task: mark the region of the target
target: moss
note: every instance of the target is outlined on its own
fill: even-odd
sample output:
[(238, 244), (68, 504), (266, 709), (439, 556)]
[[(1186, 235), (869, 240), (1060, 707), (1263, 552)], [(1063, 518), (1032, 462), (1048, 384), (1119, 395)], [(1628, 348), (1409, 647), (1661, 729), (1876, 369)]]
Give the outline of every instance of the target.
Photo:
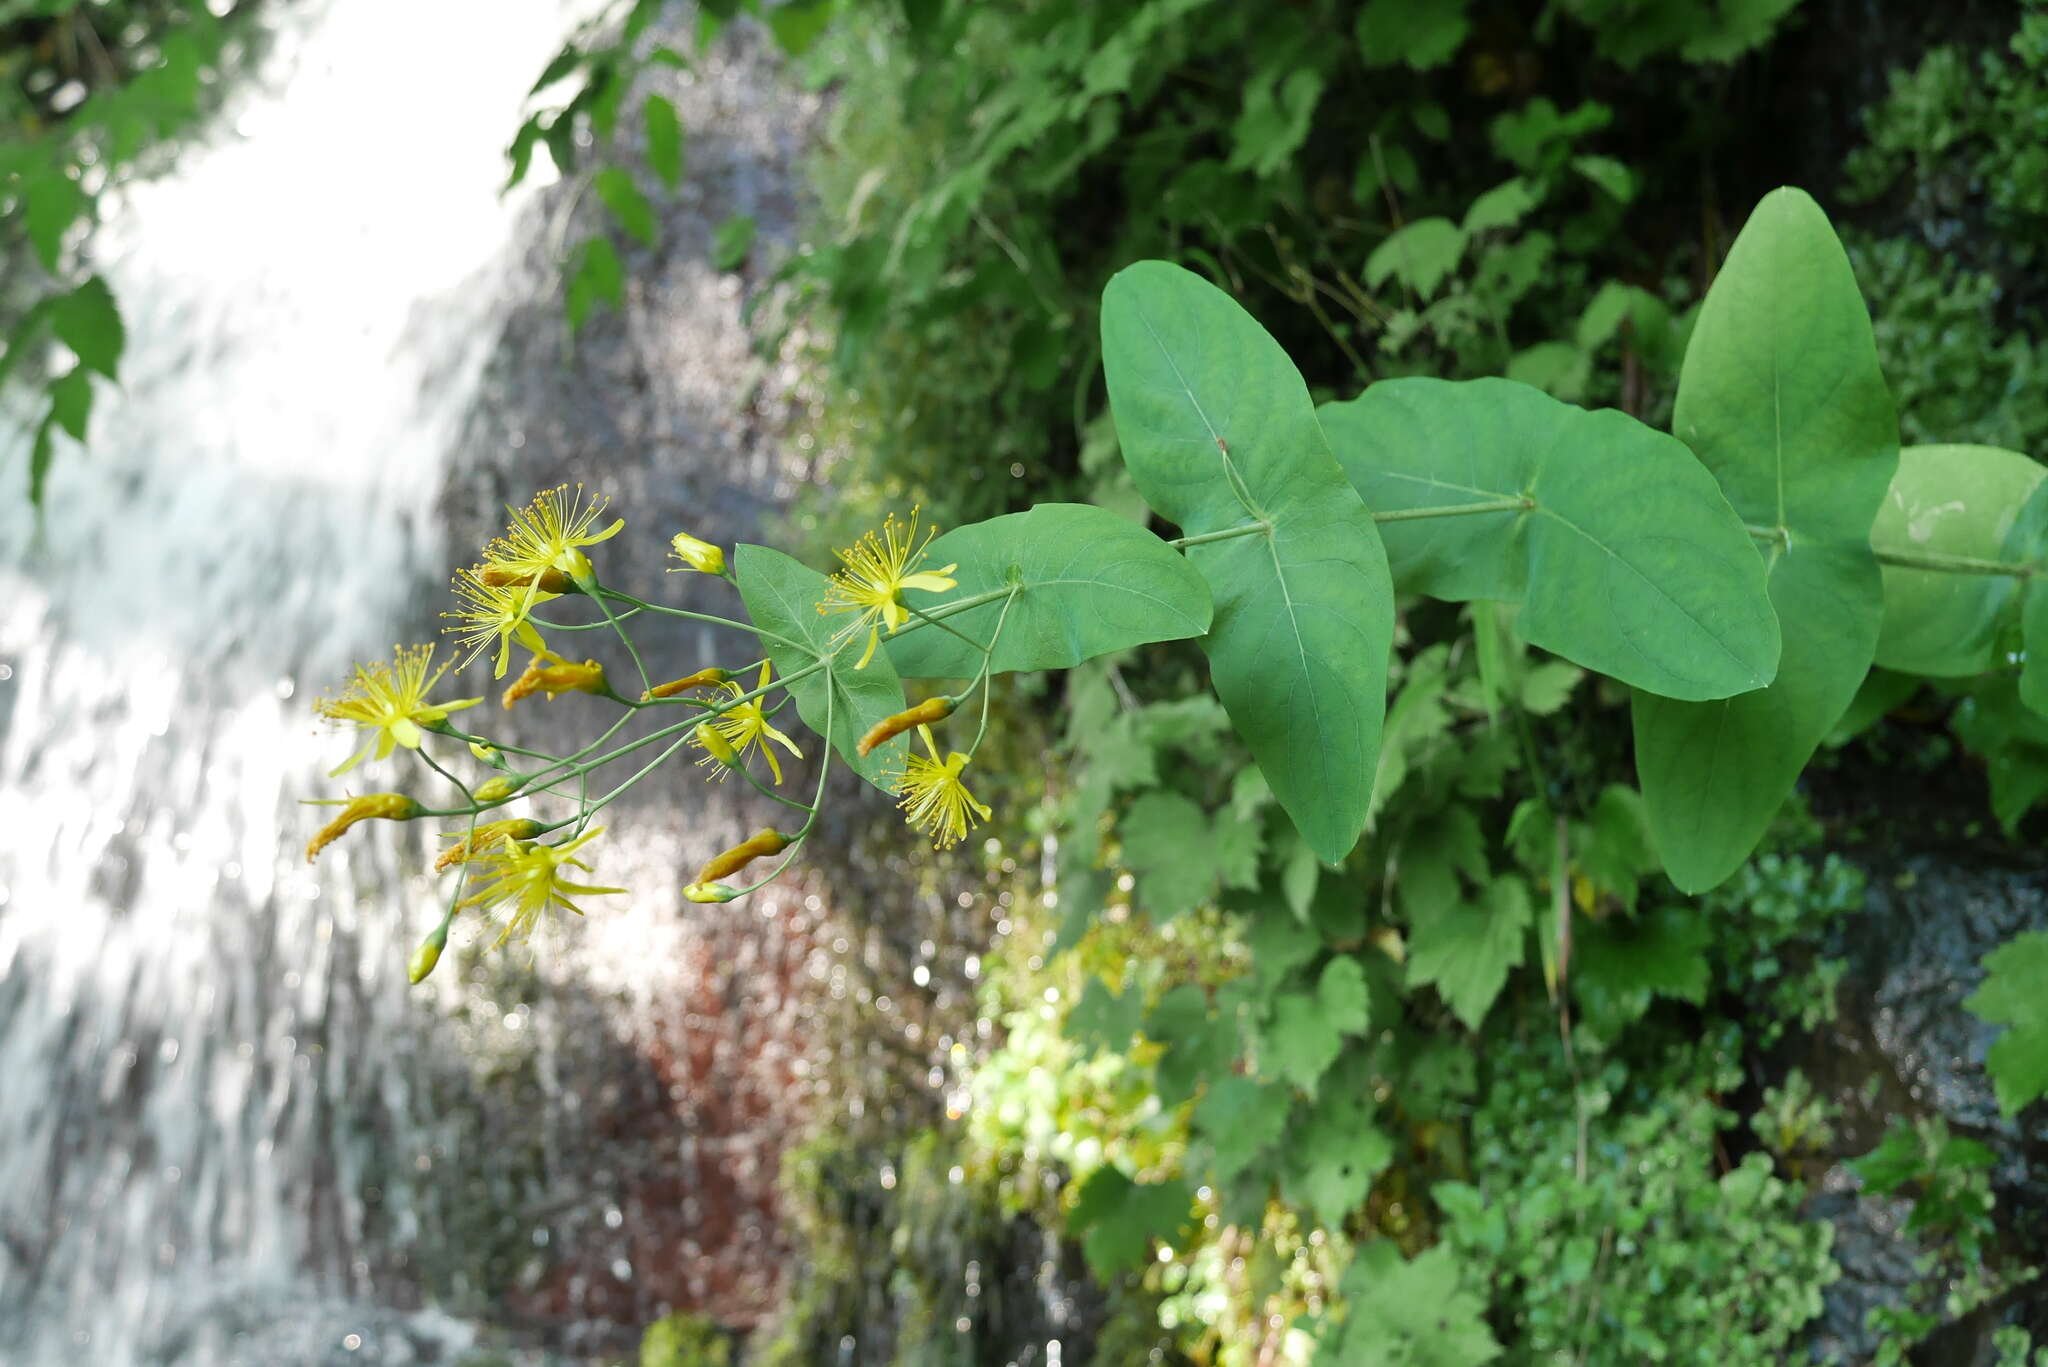
[(676, 1313), (657, 1321), (646, 1330), (640, 1346), (639, 1367), (732, 1367), (732, 1338), (711, 1320), (699, 1315)]

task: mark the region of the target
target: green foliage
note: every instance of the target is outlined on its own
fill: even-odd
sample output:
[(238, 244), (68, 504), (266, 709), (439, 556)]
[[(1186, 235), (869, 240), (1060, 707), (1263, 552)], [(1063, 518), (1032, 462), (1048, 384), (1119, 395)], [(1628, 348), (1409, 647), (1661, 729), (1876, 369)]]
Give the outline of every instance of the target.
[(960, 596), (991, 595), (989, 603), (949, 619), (950, 632), (922, 631), (892, 642), (889, 650), (900, 672), (919, 677), (969, 677), (982, 667), (981, 653), (959, 637), (998, 642), (991, 664), (994, 671), (1065, 669), (1104, 654), (1155, 641), (1201, 636), (1210, 629), (1211, 609), (1208, 587), (1193, 565), (1147, 531), (1105, 510), (1087, 505), (1039, 504), (1031, 510), (959, 528), (933, 540), (926, 555), (930, 563), (953, 566)]
[[(1217, 693), (1278, 798), (1318, 856), (1334, 862), (1348, 853), (1364, 823), (1378, 757), (1385, 663), (1392, 633), (1393, 593), (1381, 544), (1371, 517), (1332, 457), (1300, 374), (1272, 338), (1225, 294), (1179, 268), (1145, 262), (1120, 273), (1105, 292), (1102, 320), (1105, 376), (1126, 462), (1146, 501), (1190, 536), (1190, 559), (1208, 581), (1216, 603), (1215, 623), (1203, 642)], [(1255, 535), (1221, 537), (1250, 527)]]
[(753, 249), (757, 231), (757, 221), (750, 215), (732, 215), (722, 221), (715, 230), (712, 258), (715, 268), (724, 271), (736, 270), (746, 261)]
[(1995, 1083), (2001, 1109), (2010, 1115), (2048, 1092), (2048, 997), (2042, 986), (2048, 983), (2048, 931), (2024, 933), (1991, 953), (1982, 961), (1987, 977), (1964, 1005), (1982, 1020), (2011, 1027), (1990, 1047), (1985, 1064)]
[(1444, 1244), (1480, 1276), (1502, 1323), (1513, 1328), (1506, 1363), (1573, 1361), (1617, 1367), (1647, 1361), (1708, 1361), (1769, 1367), (1792, 1359), (1801, 1330), (1821, 1310), (1821, 1289), (1838, 1275), (1829, 1252), (1831, 1228), (1800, 1219), (1801, 1191), (1773, 1176), (1769, 1159), (1759, 1153), (1717, 1171), (1718, 1134), (1733, 1121), (1709, 1099), (1740, 1081), (1734, 1031), (1717, 1026), (1696, 1050), (1681, 1049), (1639, 1072), (1610, 1057), (1594, 1077), (1574, 1081), (1554, 1045), (1499, 1043), (1488, 1060), (1489, 1086), (1472, 1121), (1472, 1181), (1439, 1183), (1431, 1193), (1444, 1214)]
[(1325, 405), (1319, 413), (1351, 481), (1379, 515), (1485, 504), (1500, 510), (1473, 516), (1389, 520), (1381, 531), (1400, 588), (1456, 601), (1483, 599), (1520, 604), (1516, 628), (1528, 642), (1647, 690), (1678, 698), (1709, 699), (1759, 688), (1777, 669), (1778, 633), (1757, 555), (1727, 500), (1685, 446), (1611, 410), (1589, 413), (1508, 381), (1482, 380), (1459, 384), (1416, 378), (1383, 382), (1352, 402)]
[(1318, 1367), (1478, 1367), (1501, 1356), (1501, 1349), (1484, 1321), (1485, 1300), (1471, 1289), (1473, 1278), (1451, 1246), (1439, 1246), (1405, 1262), (1392, 1246), (1379, 1242), (1362, 1249), (1343, 1280), (1349, 1310), (1341, 1329), (1327, 1338), (1315, 1361)]
[(1689, 703), (1639, 692), (1634, 710), (1637, 762), (1652, 830), (1673, 882), (1694, 893), (1721, 882), (1748, 856), (1816, 748), (1843, 715), (1871, 665), (1883, 616), (1882, 577), (1870, 547), (1871, 527), (1897, 466), (1897, 422), (1877, 361), (1865, 306), (1843, 251), (1818, 206), (1798, 191), (1780, 190), (1765, 198), (1742, 231), (1705, 302), (1685, 358), (1673, 427), (1714, 475), (1739, 515), (1766, 538), (1762, 552), (1785, 647), (1777, 678), (1769, 687), (1717, 703)]
[(640, 1346), (639, 1367), (730, 1367), (732, 1360), (732, 1341), (713, 1322), (702, 1316), (677, 1312), (657, 1321), (644, 1332)]

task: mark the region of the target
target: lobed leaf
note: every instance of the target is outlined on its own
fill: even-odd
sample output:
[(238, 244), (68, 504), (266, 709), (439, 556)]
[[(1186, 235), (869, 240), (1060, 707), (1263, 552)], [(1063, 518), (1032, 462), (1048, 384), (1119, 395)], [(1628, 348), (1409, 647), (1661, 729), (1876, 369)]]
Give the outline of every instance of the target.
[(1678, 701), (1639, 690), (1633, 703), (1637, 764), (1651, 826), (1668, 872), (1679, 888), (1696, 893), (1721, 882), (1748, 857), (1813, 753), (1847, 710), (1874, 659), (1885, 604), (1881, 576), (1870, 546), (1871, 529), (1898, 467), (1896, 413), (1878, 365), (1868, 313), (1843, 249), (1819, 206), (1798, 190), (1780, 189), (1765, 197), (1741, 232), (1702, 306), (1682, 369), (1673, 427), (1714, 475), (1739, 515), (1770, 537), (1764, 555), (1771, 599), (1784, 633), (1778, 677), (1764, 690), (1714, 702)]
[(1216, 610), (1204, 642), (1217, 693), (1279, 800), (1318, 856), (1332, 863), (1346, 856), (1363, 828), (1377, 762), (1393, 616), (1392, 586), (1373, 519), (1330, 453), (1302, 378), (1276, 342), (1227, 295), (1183, 269), (1160, 262), (1141, 262), (1116, 275), (1105, 292), (1101, 322), (1107, 385), (1124, 456), (1139, 490), (1154, 509), (1193, 536), (1264, 522), (1266, 531), (1189, 547), (1188, 558), (1209, 583)]

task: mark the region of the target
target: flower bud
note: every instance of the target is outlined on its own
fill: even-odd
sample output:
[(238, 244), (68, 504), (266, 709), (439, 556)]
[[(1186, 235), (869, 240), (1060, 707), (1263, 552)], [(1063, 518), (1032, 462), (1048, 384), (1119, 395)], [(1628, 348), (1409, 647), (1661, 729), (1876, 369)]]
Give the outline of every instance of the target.
[(502, 753), (497, 747), (479, 742), (471, 741), (468, 747), (473, 756), (481, 762), (497, 767), (502, 762)]
[(725, 556), (722, 548), (694, 537), (686, 533), (678, 533), (672, 539), (672, 553), (682, 562), (685, 569), (713, 575), (722, 574), (725, 568)]
[(722, 878), (738, 873), (755, 859), (780, 853), (788, 847), (789, 838), (772, 828), (764, 828), (743, 843), (721, 853), (702, 867), (694, 881), (696, 885), (711, 884)]
[(474, 790), (474, 799), (481, 804), (491, 804), (504, 801), (515, 795), (524, 781), (525, 775), (498, 775), (486, 781)]
[(332, 800), (319, 805), (344, 805), (344, 811), (327, 825), (307, 844), (307, 862), (313, 862), (318, 853), (359, 821), (367, 819), (409, 820), (421, 814), (424, 809), (414, 800), (399, 794), (386, 793), (368, 795), (352, 799)]
[(580, 664), (572, 663), (550, 651), (544, 651), (535, 656), (524, 672), (502, 693), (502, 705), (509, 710), (518, 700), (542, 691), (552, 699), (561, 693), (571, 691), (598, 693), (606, 690), (603, 667), (596, 660), (586, 660)]
[(904, 732), (948, 717), (956, 707), (954, 699), (943, 695), (926, 700), (909, 709), (893, 715), (878, 723), (861, 737), (855, 748), (861, 757), (866, 757), (876, 748)]
[(446, 942), (446, 923), (445, 921), (417, 946), (409, 961), (409, 981), (416, 986), (433, 972)]
[(497, 588), (537, 586), (543, 593), (562, 594), (570, 592), (575, 586), (569, 575), (560, 569), (548, 567), (537, 574), (511, 566), (496, 564), (485, 564), (476, 575), (484, 585)]
[(711, 667), (654, 687), (642, 693), (640, 701), (645, 702), (672, 697), (695, 688), (711, 687), (727, 681), (730, 676), (726, 671), (715, 667)]
[(721, 764), (729, 768), (738, 767), (738, 754), (728, 740), (709, 721), (697, 725), (694, 733), (698, 744)]
[(724, 884), (697, 882), (685, 886), (683, 890), (685, 897), (693, 902), (710, 904), (730, 902), (741, 895), (739, 891)]

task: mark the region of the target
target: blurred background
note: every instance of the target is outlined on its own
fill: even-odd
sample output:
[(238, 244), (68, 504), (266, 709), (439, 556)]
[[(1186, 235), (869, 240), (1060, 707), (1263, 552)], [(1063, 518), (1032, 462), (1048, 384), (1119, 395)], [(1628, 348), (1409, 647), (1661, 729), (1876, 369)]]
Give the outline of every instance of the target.
[[(1667, 427), (1690, 318), (1751, 204), (1776, 184), (1803, 185), (1834, 217), (1869, 301), (1905, 438), (2048, 450), (2048, 9), (2036, 0), (788, 0), (780, 4), (488, 0), (0, 0), (0, 950), (0, 1363), (864, 1365), (1304, 1364), (1335, 1275), (1323, 1229), (1289, 1215), (1170, 1248), (1143, 1274), (1103, 1275), (1064, 1224), (1079, 1173), (1185, 1142), (1142, 1057), (1073, 1018), (1090, 976), (1160, 985), (1244, 971), (1245, 945), (1216, 874), (1172, 917), (1139, 915), (1149, 870), (1096, 844), (1155, 785), (1237, 808), (1235, 740), (1187, 697), (1198, 656), (1172, 651), (999, 691), (997, 820), (944, 857), (915, 845), (882, 795), (849, 784), (791, 880), (730, 907), (682, 902), (688, 870), (767, 819), (746, 789), (667, 770), (614, 807), (598, 882), (634, 889), (520, 952), (463, 941), (420, 989), (404, 965), (439, 913), (423, 832), (358, 832), (311, 867), (298, 855), (345, 746), (309, 707), (394, 642), (433, 639), (449, 578), (534, 490), (579, 480), (627, 519), (606, 575), (653, 597), (670, 533), (780, 545), (812, 562), (912, 502), (946, 527), (1056, 497), (1144, 515), (1115, 455), (1093, 330), (1101, 284), (1129, 260), (1166, 256), (1224, 283), (1288, 348), (1320, 398), (1396, 374), (1504, 375)], [(1646, 1226), (1676, 1254), (1663, 1273), (1577, 1265), (1571, 1239), (1499, 1252), (1485, 1312), (1511, 1362), (2025, 1362), (2025, 1334), (2048, 1335), (2043, 1122), (2000, 1115), (1982, 1064), (1995, 1031), (1963, 1011), (1985, 951), (2048, 920), (2040, 856), (2048, 735), (1993, 697), (1901, 693), (1820, 759), (1761, 857), (1711, 903), (1710, 991), (1637, 1007), (1638, 1041), (1612, 1055), (1619, 1169), (1670, 1174), (1576, 1216), (1587, 1249)], [(1421, 1117), (1394, 1174), (1443, 1175), (1438, 1126), (1461, 1127), (1459, 1167), (1554, 1181), (1561, 1063), (1540, 1056), (1542, 982), (1516, 980), (1444, 1117)], [(1626, 763), (1626, 713), (1576, 672), (1527, 705), (1547, 761), (1574, 783)], [(590, 720), (579, 698), (512, 714), (509, 736), (539, 746)], [(1930, 1158), (1881, 1191), (1848, 1164), (1897, 1133)], [(1428, 1243), (1384, 1183), (1347, 1233)], [(1613, 1324), (1559, 1338), (1539, 1308), (1591, 1286)], [(1736, 1338), (1706, 1348), (1707, 1288), (1750, 1274)], [(656, 672), (684, 673), (709, 638), (643, 636)], [(1774, 1185), (1737, 1211), (1720, 1180), (1760, 1152)], [(1470, 628), (1420, 613), (1403, 624), (1411, 656)], [(1409, 750), (1462, 742), (1448, 719)]]

